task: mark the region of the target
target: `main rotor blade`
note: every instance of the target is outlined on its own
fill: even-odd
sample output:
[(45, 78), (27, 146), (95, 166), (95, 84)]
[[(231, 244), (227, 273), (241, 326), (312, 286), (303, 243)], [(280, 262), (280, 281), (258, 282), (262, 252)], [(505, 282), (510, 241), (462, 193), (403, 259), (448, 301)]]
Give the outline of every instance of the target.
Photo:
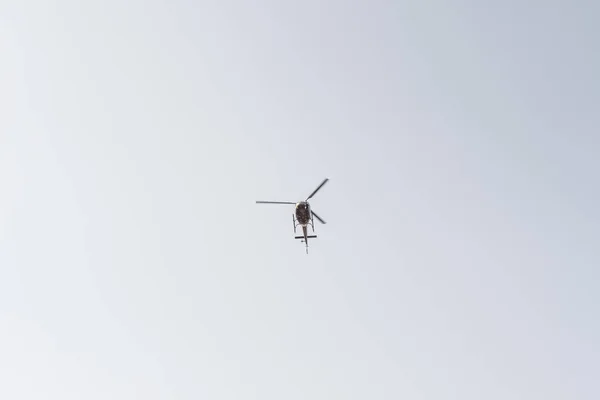
[(322, 224), (326, 224), (326, 222), (315, 213), (313, 212), (315, 211), (311, 211), (314, 217), (318, 219)]
[(267, 201), (256, 201), (257, 204), (297, 204), (294, 202), (285, 202)]
[(313, 192), (306, 200), (307, 201), (315, 195), (324, 185), (328, 182), (329, 178), (326, 178)]

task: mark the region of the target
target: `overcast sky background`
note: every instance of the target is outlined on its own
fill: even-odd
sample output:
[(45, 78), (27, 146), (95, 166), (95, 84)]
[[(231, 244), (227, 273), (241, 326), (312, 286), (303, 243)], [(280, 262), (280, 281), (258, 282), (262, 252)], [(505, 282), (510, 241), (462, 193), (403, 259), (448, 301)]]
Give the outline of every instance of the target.
[[(593, 400), (600, 398), (600, 214), (599, 210), (600, 86), (599, 5), (581, 1), (277, 1), (20, 1), (2, 0), (0, 12), (0, 399), (256, 399)], [(328, 225), (317, 225), (309, 256), (293, 237), (291, 206), (256, 205), (255, 199), (293, 201), (305, 198), (326, 176), (331, 179), (311, 203)]]

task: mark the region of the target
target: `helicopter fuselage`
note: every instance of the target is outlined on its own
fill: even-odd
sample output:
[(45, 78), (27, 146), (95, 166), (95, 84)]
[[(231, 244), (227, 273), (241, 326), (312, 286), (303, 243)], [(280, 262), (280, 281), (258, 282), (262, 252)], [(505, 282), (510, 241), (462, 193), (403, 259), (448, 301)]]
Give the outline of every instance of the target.
[(311, 213), (310, 204), (307, 202), (298, 202), (296, 205), (295, 212), (295, 216), (298, 223), (302, 226), (307, 226), (311, 220)]
[(310, 204), (306, 201), (296, 203), (294, 217), (295, 215), (294, 227), (294, 231), (296, 231), (296, 226), (302, 226), (302, 236), (295, 236), (296, 239), (301, 239), (305, 244), (306, 250), (307, 255), (308, 253), (308, 239), (318, 237), (315, 235), (308, 235), (308, 225), (310, 224), (314, 232), (314, 224), (311, 213)]

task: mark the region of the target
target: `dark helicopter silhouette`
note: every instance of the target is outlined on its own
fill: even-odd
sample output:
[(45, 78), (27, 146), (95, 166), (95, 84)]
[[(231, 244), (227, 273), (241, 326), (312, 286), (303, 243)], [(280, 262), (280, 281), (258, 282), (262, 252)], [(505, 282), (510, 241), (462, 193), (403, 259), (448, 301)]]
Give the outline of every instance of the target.
[(317, 235), (308, 235), (307, 227), (310, 224), (314, 233), (314, 217), (323, 224), (327, 223), (313, 211), (308, 201), (328, 182), (329, 178), (326, 178), (304, 201), (294, 202), (263, 201), (255, 201), (259, 204), (288, 204), (295, 205), (295, 211), (293, 215), (294, 233), (296, 233), (296, 227), (301, 225), (303, 232), (303, 236), (295, 236), (295, 239), (301, 239), (305, 244), (307, 255), (308, 253), (308, 238), (317, 238)]

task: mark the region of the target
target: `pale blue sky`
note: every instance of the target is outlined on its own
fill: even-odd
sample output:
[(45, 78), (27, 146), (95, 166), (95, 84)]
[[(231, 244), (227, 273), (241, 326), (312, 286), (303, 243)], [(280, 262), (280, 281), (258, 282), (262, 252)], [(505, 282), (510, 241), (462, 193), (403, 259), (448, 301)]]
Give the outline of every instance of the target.
[[(600, 85), (599, 6), (590, 1), (405, 2), (377, 1), (17, 1), (5, 0), (0, 7), (0, 399), (324, 399), (597, 400), (600, 396), (600, 245), (599, 179)], [(293, 201), (305, 198), (326, 176), (331, 179), (311, 204), (329, 224), (318, 227), (308, 255), (293, 237), (291, 207), (255, 205), (257, 199)]]

